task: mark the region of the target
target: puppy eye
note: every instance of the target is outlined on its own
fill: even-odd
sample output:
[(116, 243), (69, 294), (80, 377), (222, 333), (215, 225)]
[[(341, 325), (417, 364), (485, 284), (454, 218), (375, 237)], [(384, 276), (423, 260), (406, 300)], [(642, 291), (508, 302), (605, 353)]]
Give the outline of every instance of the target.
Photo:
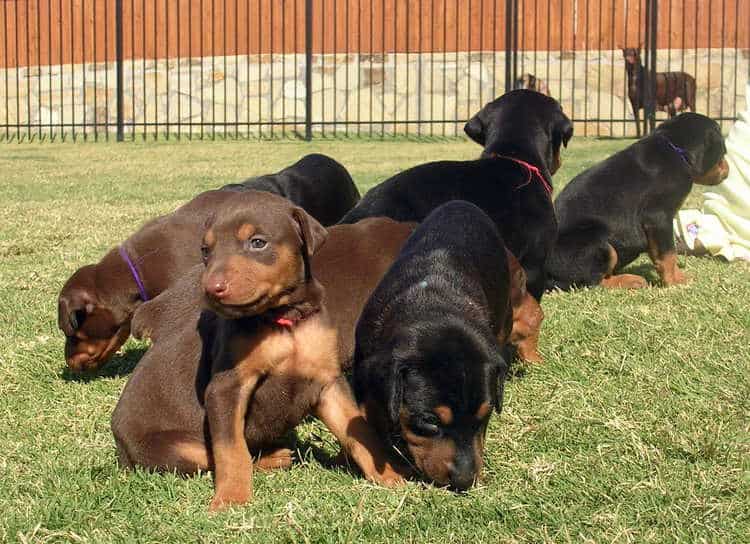
[(206, 245), (205, 244), (201, 246), (201, 257), (204, 264), (206, 263), (210, 255), (210, 248)]
[(248, 245), (250, 249), (256, 250), (260, 250), (264, 249), (267, 245), (267, 241), (262, 238), (258, 237), (253, 237), (248, 241)]
[(422, 421), (420, 422), (416, 422), (412, 425), (412, 429), (416, 434), (427, 437), (437, 436), (440, 432), (439, 425), (423, 421)]

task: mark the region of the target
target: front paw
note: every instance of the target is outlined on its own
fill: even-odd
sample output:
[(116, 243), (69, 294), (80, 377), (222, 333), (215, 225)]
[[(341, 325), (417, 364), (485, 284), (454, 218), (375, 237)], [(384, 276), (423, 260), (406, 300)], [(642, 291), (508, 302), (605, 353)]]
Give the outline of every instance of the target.
[(689, 283), (689, 279), (687, 275), (682, 271), (678, 268), (676, 268), (674, 273), (673, 282), (675, 284), (685, 284)]
[(405, 484), (409, 471), (408, 467), (397, 467), (389, 462), (384, 466), (383, 470), (375, 474), (371, 479), (378, 484), (388, 488), (393, 488), (401, 486)]
[(232, 506), (245, 504), (252, 499), (252, 490), (231, 489), (220, 492), (216, 492), (209, 506), (209, 512), (216, 512), (224, 510)]

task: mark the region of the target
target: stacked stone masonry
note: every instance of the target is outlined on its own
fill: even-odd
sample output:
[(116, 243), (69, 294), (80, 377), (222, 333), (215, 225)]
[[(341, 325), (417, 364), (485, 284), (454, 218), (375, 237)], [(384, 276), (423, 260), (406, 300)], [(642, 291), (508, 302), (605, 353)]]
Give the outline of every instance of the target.
[[(314, 132), (385, 133), (452, 135), (461, 133), (462, 123), (485, 103), (504, 92), (505, 55), (501, 52), (474, 52), (468, 53), (358, 54), (314, 55), (312, 75), (312, 116)], [(199, 132), (271, 134), (271, 123), (285, 123), (272, 130), (305, 130), (305, 56), (290, 54), (133, 61), (124, 62), (124, 121), (126, 133), (154, 132), (157, 123), (160, 133)], [(115, 131), (117, 119), (116, 67), (114, 63), (45, 66), (0, 70), (0, 136), (22, 124), (20, 132), (42, 133)], [(545, 80), (552, 96), (560, 99), (566, 112), (577, 120), (576, 133), (603, 136), (630, 136), (636, 134), (627, 97), (625, 69), (621, 50), (581, 52), (525, 52), (518, 55), (519, 72), (530, 72)], [(745, 83), (749, 74), (747, 50), (707, 49), (658, 52), (658, 71), (683, 69), (697, 78), (697, 110), (713, 117), (734, 117), (737, 104), (744, 104)]]

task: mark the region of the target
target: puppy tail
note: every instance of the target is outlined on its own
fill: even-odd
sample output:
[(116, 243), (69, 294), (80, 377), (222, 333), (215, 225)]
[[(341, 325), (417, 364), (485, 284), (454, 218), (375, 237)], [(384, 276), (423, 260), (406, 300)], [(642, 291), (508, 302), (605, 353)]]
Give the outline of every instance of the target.
[(559, 232), (557, 240), (547, 259), (546, 267), (547, 275), (547, 281), (546, 286), (548, 290), (555, 289), (566, 291), (578, 286), (597, 285), (609, 270), (611, 254), (608, 241), (609, 231), (605, 224), (595, 219), (590, 219), (575, 224)]

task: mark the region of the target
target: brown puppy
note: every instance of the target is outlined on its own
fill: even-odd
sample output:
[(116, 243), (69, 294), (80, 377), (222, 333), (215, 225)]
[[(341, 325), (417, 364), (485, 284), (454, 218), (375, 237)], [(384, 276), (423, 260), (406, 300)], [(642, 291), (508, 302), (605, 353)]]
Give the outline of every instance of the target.
[(250, 179), (238, 184), (228, 185), (219, 190), (204, 192), (172, 213), (150, 221), (117, 247), (109, 251), (98, 263), (84, 266), (75, 272), (62, 287), (58, 302), (58, 324), (66, 337), (65, 356), (68, 367), (75, 371), (93, 371), (103, 365), (130, 335), (130, 318), (138, 305), (161, 292), (172, 284), (192, 266), (201, 262), (199, 242), (204, 230), (206, 220), (219, 207), (243, 191), (258, 190), (285, 196), (325, 224), (333, 224), (358, 201), (359, 194), (351, 178), (342, 165), (325, 155), (311, 154), (277, 173)]
[[(346, 285), (347, 298), (333, 297), (335, 321), (344, 323), (343, 346), (351, 346), (356, 314), (414, 226), (377, 218), (359, 225), (334, 228), (333, 242), (342, 242), (326, 255), (320, 245), (325, 232), (297, 207), (282, 213), (267, 197), (256, 205), (241, 201), (222, 211), (222, 216), (205, 234), (206, 269), (201, 282), (213, 312), (200, 312), (200, 293), (194, 287), (199, 271), (194, 269), (182, 282), (136, 312), (135, 333), (150, 333), (155, 343), (134, 373), (113, 415), (113, 426), (122, 464), (189, 471), (216, 467), (216, 493), (211, 508), (247, 501), (251, 494), (251, 451), (264, 453), (259, 463), (264, 468), (287, 466), (291, 460), (290, 451), (279, 447), (276, 441), (308, 414), (313, 413), (331, 429), (349, 456), (357, 462), (367, 478), (391, 485), (401, 479), (386, 461), (385, 454), (362, 417), (344, 381), (339, 379), (341, 367), (340, 353), (352, 350), (337, 345), (337, 331), (328, 318), (323, 290), (313, 277), (319, 261), (334, 263), (334, 268), (347, 261), (344, 274), (329, 273), (326, 279), (334, 285)], [(355, 250), (355, 239), (374, 240), (367, 252)], [(307, 263), (317, 250), (311, 268)]]

